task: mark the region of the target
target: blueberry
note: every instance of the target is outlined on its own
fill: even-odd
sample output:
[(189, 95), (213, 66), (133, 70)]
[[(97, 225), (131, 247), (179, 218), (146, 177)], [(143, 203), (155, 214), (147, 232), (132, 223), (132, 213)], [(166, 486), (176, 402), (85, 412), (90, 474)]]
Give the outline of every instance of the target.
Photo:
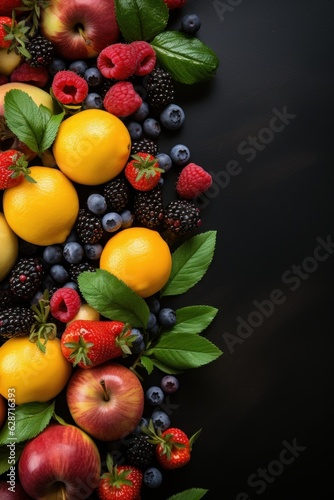
[(156, 315), (152, 312), (150, 312), (147, 325), (147, 330), (151, 330), (157, 323), (157, 319)]
[(103, 109), (103, 100), (100, 94), (93, 92), (89, 93), (88, 94), (82, 105), (84, 110), (85, 109)]
[(62, 261), (63, 255), (63, 250), (61, 246), (59, 245), (49, 245), (44, 248), (43, 254), (43, 258), (47, 264), (58, 264)]
[(104, 214), (107, 208), (107, 204), (105, 198), (105, 197), (100, 194), (96, 193), (92, 193), (94, 194), (89, 195), (87, 199), (87, 206), (90, 211), (96, 215), (100, 215)]
[(49, 271), (51, 276), (56, 283), (62, 284), (66, 283), (69, 279), (69, 275), (66, 269), (63, 265), (59, 264), (54, 264), (56, 265), (51, 266), (50, 271)]
[(77, 242), (70, 242), (66, 243), (63, 249), (63, 255), (66, 261), (72, 264), (77, 264), (81, 262), (84, 256), (84, 250), (82, 246)]
[(165, 430), (169, 428), (171, 423), (170, 419), (167, 413), (161, 410), (157, 410), (153, 412), (151, 417), (154, 427), (156, 431), (159, 429), (163, 432)]
[(90, 87), (94, 87), (99, 86), (102, 82), (103, 77), (101, 73), (97, 67), (91, 67), (86, 70), (84, 74), (84, 78), (87, 82)]
[(149, 488), (153, 489), (159, 487), (162, 483), (163, 477), (161, 471), (155, 467), (150, 467), (144, 471), (143, 478), (143, 484)]
[(101, 244), (99, 243), (95, 243), (97, 244), (85, 244), (84, 247), (84, 252), (88, 259), (93, 260), (98, 260), (100, 257), (102, 253), (103, 248)]
[(166, 172), (170, 170), (172, 166), (172, 160), (170, 156), (165, 153), (160, 153), (155, 156), (155, 157), (158, 162), (160, 168), (164, 170)]
[(116, 212), (110, 212), (106, 214), (105, 214), (102, 219), (102, 225), (104, 230), (108, 232), (114, 232), (118, 230), (122, 225), (122, 217)]
[(139, 329), (137, 328), (132, 328), (131, 331), (131, 335), (135, 335), (135, 339), (132, 341), (131, 352), (134, 354), (139, 354), (145, 347), (144, 338), (143, 340), (143, 335)]
[(122, 219), (122, 223), (121, 228), (123, 229), (128, 228), (132, 226), (134, 220), (134, 216), (131, 212), (130, 210), (124, 209), (120, 214), (120, 215)]
[(164, 393), (160, 387), (156, 386), (150, 386), (145, 393), (145, 397), (148, 403), (152, 405), (158, 405), (162, 403), (164, 399)]
[(171, 130), (176, 130), (180, 128), (183, 124), (185, 120), (185, 114), (182, 108), (175, 104), (170, 104), (164, 108), (160, 115), (160, 122), (166, 129)]
[(194, 14), (189, 14), (182, 17), (181, 22), (181, 27), (183, 31), (190, 34), (194, 34), (195, 33), (200, 29), (201, 25), (201, 21), (198, 15)]
[(175, 392), (179, 389), (179, 381), (175, 376), (171, 375), (165, 375), (161, 380), (161, 381), (160, 385), (163, 391), (168, 394), (171, 394)]
[(66, 283), (63, 286), (63, 288), (70, 288), (75, 290), (78, 291), (78, 287), (77, 283), (73, 282), (74, 281), (70, 281)]
[(148, 419), (144, 418), (146, 417), (141, 417), (137, 426), (135, 430), (134, 429), (134, 434), (139, 435), (142, 433), (142, 428), (144, 427), (148, 427), (149, 423)]
[(79, 242), (80, 240), (77, 233), (75, 229), (72, 229), (69, 234), (64, 243), (65, 244), (69, 242)]
[(170, 154), (172, 161), (175, 165), (182, 166), (186, 165), (189, 161), (190, 157), (190, 151), (188, 147), (182, 144), (177, 144), (171, 149)]
[(76, 60), (78, 61), (74, 61), (70, 64), (68, 69), (83, 77), (88, 68), (88, 64), (83, 60)]
[(131, 118), (136, 121), (141, 122), (145, 120), (148, 116), (150, 111), (148, 103), (145, 101), (143, 101), (141, 105), (136, 112), (131, 115)]
[(143, 131), (142, 125), (140, 123), (133, 120), (127, 123), (127, 128), (129, 132), (130, 136), (132, 140), (138, 140), (142, 137)]
[(54, 58), (53, 60), (48, 67), (48, 70), (51, 76), (53, 76), (58, 72), (64, 70), (66, 70), (66, 64), (64, 60), (60, 58)]
[(160, 136), (161, 132), (161, 126), (159, 122), (154, 118), (147, 118), (143, 123), (143, 128), (144, 132), (148, 138), (155, 139), (156, 139)]
[(146, 302), (149, 308), (150, 312), (151, 312), (155, 315), (157, 315), (159, 313), (160, 309), (160, 303), (158, 299), (154, 296), (152, 296), (147, 298), (146, 297)]
[(166, 328), (170, 328), (174, 326), (176, 323), (176, 314), (174, 310), (170, 308), (165, 308), (161, 309), (158, 316), (158, 320), (161, 326)]
[(158, 336), (160, 333), (160, 327), (158, 323), (156, 323), (152, 328), (148, 329), (147, 330), (148, 333), (151, 340)]

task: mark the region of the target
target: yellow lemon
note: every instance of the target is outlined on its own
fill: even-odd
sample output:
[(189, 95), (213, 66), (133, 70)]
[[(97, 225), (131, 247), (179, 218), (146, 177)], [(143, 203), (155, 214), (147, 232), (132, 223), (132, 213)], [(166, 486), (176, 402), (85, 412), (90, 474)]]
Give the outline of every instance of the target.
[(108, 271), (116, 276), (123, 281), (140, 296), (147, 297), (159, 291), (167, 282), (171, 273), (172, 259), (169, 247), (166, 242), (157, 231), (151, 229), (132, 227), (123, 230), (113, 236), (106, 244), (102, 252), (100, 260), (100, 268)]
[(88, 109), (71, 116), (63, 121), (60, 126), (53, 147), (53, 153), (57, 164), (61, 171), (72, 181), (85, 185), (96, 185), (105, 183), (119, 174), (127, 163), (131, 148), (131, 141), (129, 133), (123, 122), (115, 116), (103, 110)]
[(79, 201), (77, 192), (71, 181), (58, 169), (33, 165), (30, 169), (30, 175), (36, 182), (32, 183), (24, 179), (16, 186), (6, 189), (3, 196), (3, 207), (6, 220), (13, 231), (21, 238), (33, 244), (44, 246), (64, 242), (75, 223), (79, 209)]
[(47, 341), (45, 355), (39, 348), (36, 343), (30, 341), (28, 336), (14, 337), (6, 341), (0, 348), (0, 394), (8, 399), (8, 394), (11, 393), (16, 404), (20, 404), (34, 401), (45, 402), (50, 400), (57, 396), (65, 386), (69, 379), (72, 373), (72, 364), (67, 361), (61, 352), (60, 341), (58, 338)]
[(0, 281), (4, 279), (7, 275), (13, 266), (17, 258), (18, 254), (18, 239), (16, 234), (12, 230), (9, 226), (5, 218), (3, 213), (0, 213), (0, 246), (1, 250), (0, 255)]

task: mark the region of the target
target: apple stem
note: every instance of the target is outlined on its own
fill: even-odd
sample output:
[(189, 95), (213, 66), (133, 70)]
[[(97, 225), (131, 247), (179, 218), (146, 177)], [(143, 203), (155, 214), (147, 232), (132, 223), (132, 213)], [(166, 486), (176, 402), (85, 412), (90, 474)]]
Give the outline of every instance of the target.
[(79, 33), (83, 38), (86, 44), (86, 45), (90, 45), (91, 43), (90, 39), (86, 38), (85, 34), (82, 28), (80, 27), (77, 28)]
[(110, 399), (109, 395), (106, 389), (105, 382), (104, 380), (101, 380), (100, 383), (102, 387), (104, 395), (104, 399), (105, 401), (109, 401)]

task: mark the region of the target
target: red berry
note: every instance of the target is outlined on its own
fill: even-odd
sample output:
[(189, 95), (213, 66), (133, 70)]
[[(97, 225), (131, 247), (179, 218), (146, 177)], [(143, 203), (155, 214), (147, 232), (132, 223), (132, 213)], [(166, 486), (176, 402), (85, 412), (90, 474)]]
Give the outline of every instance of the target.
[(87, 96), (89, 88), (87, 83), (85, 79), (77, 74), (73, 71), (67, 70), (61, 70), (55, 74), (52, 84), (52, 90), (55, 97), (60, 103), (65, 104), (78, 104), (82, 103)]
[(1, 16), (0, 19), (0, 48), (9, 48), (12, 42), (11, 40), (6, 40), (4, 39), (8, 34), (4, 26), (6, 26), (10, 28), (12, 23), (12, 19), (9, 17), (5, 16)]
[(33, 179), (29, 175), (30, 171), (28, 167), (28, 162), (25, 156), (22, 152), (12, 149), (4, 151), (0, 151), (0, 190), (6, 189), (15, 186), (20, 183), (24, 176), (28, 181), (33, 182)]
[(103, 76), (110, 79), (111, 78), (117, 80), (125, 80), (136, 72), (137, 64), (136, 52), (132, 45), (133, 44), (117, 43), (108, 46), (101, 51), (97, 59), (97, 66)]
[(134, 113), (139, 108), (142, 103), (142, 99), (139, 95), (135, 90), (131, 82), (127, 82), (118, 82), (111, 87), (106, 94), (104, 98), (103, 104), (105, 109), (112, 114), (118, 117), (126, 117)]
[(70, 321), (75, 317), (78, 312), (80, 308), (81, 302), (80, 297), (77, 291), (71, 288), (63, 287), (56, 290), (53, 294), (50, 300), (50, 308), (52, 316), (62, 322), (66, 323)]
[(190, 163), (183, 168), (179, 176), (176, 186), (177, 193), (183, 198), (188, 199), (194, 198), (205, 191), (210, 187), (212, 183), (212, 179), (211, 175), (200, 166), (194, 163)]
[(172, 9), (179, 8), (183, 7), (186, 3), (187, 0), (164, 0), (167, 6), (170, 10)]
[(26, 83), (42, 88), (47, 84), (49, 76), (47, 67), (32, 67), (26, 63), (22, 63), (13, 71), (10, 77), (10, 82), (22, 82)]
[(9, 82), (9, 78), (5, 75), (4, 74), (0, 74), (0, 85), (2, 85)]
[(152, 46), (148, 42), (139, 40), (131, 43), (131, 46), (135, 49), (136, 53), (137, 66), (135, 71), (135, 75), (143, 76), (152, 72), (155, 67), (156, 63), (156, 54)]

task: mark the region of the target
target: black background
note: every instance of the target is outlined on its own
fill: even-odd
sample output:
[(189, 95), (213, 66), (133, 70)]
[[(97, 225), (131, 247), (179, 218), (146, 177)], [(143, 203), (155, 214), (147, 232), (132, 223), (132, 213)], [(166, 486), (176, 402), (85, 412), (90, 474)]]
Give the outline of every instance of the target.
[[(213, 186), (204, 200), (202, 231), (214, 229), (218, 231), (216, 253), (212, 265), (202, 281), (180, 299), (183, 305), (206, 304), (219, 308), (219, 313), (205, 335), (225, 352), (216, 362), (181, 376), (181, 391), (171, 400), (180, 406), (172, 412), (172, 422), (192, 433), (202, 427), (202, 433), (194, 447), (191, 463), (184, 468), (166, 475), (161, 489), (147, 493), (147, 498), (159, 499), (193, 486), (209, 488), (206, 499), (317, 500), (330, 498), (334, 491), (330, 462), (332, 439), (332, 355), (333, 339), (332, 316), (334, 255), (330, 253), (325, 261), (311, 260), (318, 245), (317, 238), (334, 240), (333, 219), (333, 36), (334, 4), (328, 0), (253, 0), (216, 2), (189, 0), (182, 13), (196, 13), (201, 17), (202, 26), (197, 36), (215, 50), (221, 62), (215, 79), (207, 84), (180, 91), (178, 95), (186, 113), (186, 123), (178, 139), (191, 148), (192, 160), (216, 174)], [(275, 289), (281, 290), (284, 301), (240, 343), (226, 342), (226, 333), (237, 336), (238, 316), (248, 322), (248, 316), (257, 310), (254, 302), (268, 300)], [(282, 130), (269, 136), (262, 130), (269, 127), (275, 109), (283, 112), (284, 107), (293, 116)], [(276, 463), (284, 446), (283, 442), (295, 443), (301, 448), (293, 463), (282, 466)], [(244, 143), (250, 137), (271, 138), (253, 160)], [(271, 483), (248, 483), (250, 476), (269, 467)], [(239, 163), (239, 173), (226, 181), (227, 164), (232, 160)], [(293, 280), (293, 265), (308, 269), (297, 282)], [(174, 20), (174, 28), (179, 26), (179, 13)]]

